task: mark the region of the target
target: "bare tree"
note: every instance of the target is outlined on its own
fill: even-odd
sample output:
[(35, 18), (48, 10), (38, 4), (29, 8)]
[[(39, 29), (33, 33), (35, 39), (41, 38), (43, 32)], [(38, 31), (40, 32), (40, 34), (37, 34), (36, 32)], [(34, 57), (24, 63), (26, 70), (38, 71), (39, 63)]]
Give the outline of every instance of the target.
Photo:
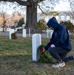
[[(32, 30), (37, 31), (38, 30), (37, 21), (37, 5), (40, 4), (39, 5), (40, 7), (41, 9), (42, 7), (40, 5), (44, 4), (42, 5), (46, 5), (47, 2), (51, 4), (51, 5), (46, 6), (48, 9), (48, 7), (52, 7), (55, 3), (56, 2), (58, 2), (58, 0), (53, 0), (55, 1), (51, 0), (0, 0), (1, 1), (3, 1), (8, 2), (6, 1), (13, 2), (17, 2), (19, 4), (27, 7), (26, 10), (26, 28), (29, 29), (30, 28)], [(41, 3), (43, 4), (41, 4), (38, 3), (43, 2)]]
[(4, 29), (6, 25), (5, 24), (8, 18), (6, 20), (5, 15), (7, 14), (3, 13), (1, 14), (3, 18), (3, 31), (4, 33)]
[(69, 14), (71, 19), (74, 20), (74, 11), (70, 11)]
[(71, 10), (70, 15), (71, 19), (73, 19), (74, 21), (74, 0), (71, 0), (70, 2), (70, 6)]
[(74, 23), (73, 20), (74, 22), (74, 0), (68, 0), (70, 4), (70, 10), (69, 15), (72, 23)]
[(22, 11), (20, 11), (22, 8), (25, 9), (25, 7), (18, 6), (20, 5), (15, 2), (14, 1), (14, 5), (13, 3), (5, 2), (1, 1), (0, 4), (0, 10), (1, 16), (3, 19), (3, 25), (2, 23), (3, 27), (3, 31), (4, 31), (6, 24), (7, 20), (11, 18), (6, 17), (6, 16), (7, 13), (11, 12), (12, 9), (13, 13), (20, 13)]

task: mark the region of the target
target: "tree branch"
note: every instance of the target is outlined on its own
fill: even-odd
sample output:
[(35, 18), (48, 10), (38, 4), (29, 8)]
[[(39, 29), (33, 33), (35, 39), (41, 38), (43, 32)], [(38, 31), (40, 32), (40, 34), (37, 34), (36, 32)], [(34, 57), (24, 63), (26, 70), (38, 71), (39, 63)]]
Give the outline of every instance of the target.
[(41, 9), (39, 4), (38, 3), (39, 8), (43, 14), (48, 15), (47, 13), (46, 13)]
[(38, 3), (42, 1), (45, 1), (43, 0), (32, 0), (32, 2), (34, 2)]
[(42, 1), (45, 1), (43, 0), (34, 0), (30, 1), (32, 0), (28, 1), (16, 0), (0, 0), (1, 1), (8, 2), (6, 1), (11, 2), (16, 2), (21, 5), (28, 6), (32, 4), (33, 3), (38, 3)]
[(26, 5), (30, 5), (30, 2), (29, 1), (25, 1), (17, 0), (0, 0), (1, 1), (8, 2), (6, 1), (11, 2), (16, 2), (21, 5), (28, 6)]

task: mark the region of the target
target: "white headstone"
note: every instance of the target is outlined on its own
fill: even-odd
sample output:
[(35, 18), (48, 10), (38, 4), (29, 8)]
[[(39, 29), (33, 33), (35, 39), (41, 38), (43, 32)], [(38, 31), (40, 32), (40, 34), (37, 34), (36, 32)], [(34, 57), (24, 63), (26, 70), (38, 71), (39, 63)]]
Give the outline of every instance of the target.
[(38, 61), (39, 60), (38, 56), (39, 58), (38, 53), (38, 48), (41, 44), (41, 34), (33, 34), (32, 39), (32, 60), (34, 61)]
[(13, 28), (12, 30), (10, 27), (9, 32), (9, 39), (11, 39), (11, 34), (15, 32)]
[(51, 39), (53, 31), (54, 30), (49, 30), (47, 29), (46, 33), (47, 31), (47, 38), (50, 38)]
[(50, 40), (52, 38), (53, 30), (52, 30), (48, 33), (50, 34), (49, 36)]
[(26, 29), (23, 29), (23, 37), (26, 37)]
[(49, 30), (48, 29), (46, 30), (47, 34), (47, 38), (49, 38)]
[(30, 27), (29, 29), (29, 38), (30, 36)]

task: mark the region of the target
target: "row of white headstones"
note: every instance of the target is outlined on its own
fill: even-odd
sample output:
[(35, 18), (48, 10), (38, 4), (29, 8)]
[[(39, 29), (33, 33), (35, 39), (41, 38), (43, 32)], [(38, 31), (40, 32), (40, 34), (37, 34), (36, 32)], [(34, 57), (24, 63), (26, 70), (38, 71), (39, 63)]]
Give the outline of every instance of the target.
[[(36, 62), (39, 60), (38, 48), (41, 44), (41, 34), (36, 34), (38, 33), (32, 35), (32, 60)], [(9, 32), (9, 37), (11, 40), (11, 34), (15, 32), (14, 29), (10, 29)], [(23, 37), (26, 37), (26, 29), (23, 29)], [(47, 34), (48, 34), (48, 33), (47, 32)]]
[[(9, 39), (11, 39), (11, 34), (16, 32), (15, 29), (11, 29), (10, 27), (9, 32)], [(26, 29), (23, 29), (23, 35), (21, 36), (26, 37)]]
[[(51, 38), (53, 31), (53, 30), (46, 29), (48, 30), (46, 30), (47, 36), (47, 38)], [(9, 28), (9, 39), (11, 39), (11, 34), (16, 32), (16, 30), (14, 29)], [(27, 37), (26, 29), (22, 29), (22, 37)], [(30, 28), (29, 30), (29, 34), (28, 32), (30, 38), (31, 35), (30, 32)]]

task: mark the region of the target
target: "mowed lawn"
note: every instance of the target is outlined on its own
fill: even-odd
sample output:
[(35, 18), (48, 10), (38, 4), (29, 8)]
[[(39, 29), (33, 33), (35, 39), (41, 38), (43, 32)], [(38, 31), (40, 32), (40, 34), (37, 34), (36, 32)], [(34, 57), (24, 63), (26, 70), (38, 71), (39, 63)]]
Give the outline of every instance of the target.
[[(32, 38), (27, 38), (19, 37), (16, 39), (11, 39), (11, 40), (7, 37), (0, 36), (0, 75), (74, 75), (74, 61), (73, 61), (66, 63), (66, 66), (62, 68), (57, 68), (59, 69), (53, 68), (51, 67), (51, 63), (47, 63), (35, 62), (32, 61)], [(74, 55), (74, 36), (69, 37), (71, 38), (71, 42), (73, 47), (73, 50), (67, 55)], [(46, 45), (49, 40), (49, 39), (46, 38), (45, 40), (45, 38), (41, 40), (43, 45)]]

